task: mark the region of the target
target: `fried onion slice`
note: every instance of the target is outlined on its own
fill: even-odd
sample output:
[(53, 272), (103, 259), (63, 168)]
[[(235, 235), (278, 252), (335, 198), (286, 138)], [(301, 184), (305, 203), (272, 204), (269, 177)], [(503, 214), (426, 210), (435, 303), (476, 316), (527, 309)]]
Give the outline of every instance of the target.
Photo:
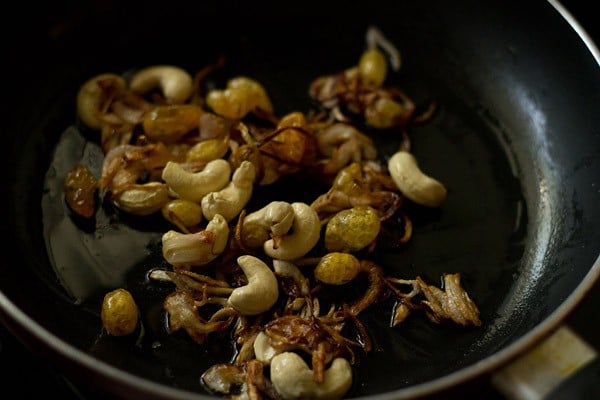
[(481, 326), (482, 323), (479, 316), (479, 309), (463, 288), (461, 284), (461, 276), (458, 272), (453, 274), (443, 274), (444, 290), (428, 285), (419, 277), (415, 278), (426, 299), (421, 303), (428, 307), (429, 311), (427, 315), (434, 323), (440, 323), (446, 320), (450, 320), (462, 326)]

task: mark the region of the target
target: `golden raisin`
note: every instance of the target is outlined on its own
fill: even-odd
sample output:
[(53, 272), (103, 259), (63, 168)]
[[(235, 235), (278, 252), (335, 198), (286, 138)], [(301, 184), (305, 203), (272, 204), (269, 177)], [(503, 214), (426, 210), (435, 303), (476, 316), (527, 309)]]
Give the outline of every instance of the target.
[(172, 105), (158, 106), (144, 115), (143, 122), (143, 128), (146, 135), (153, 141), (160, 141), (166, 143), (174, 143), (181, 139), (184, 135), (197, 128), (203, 111), (200, 106), (192, 104), (184, 104), (182, 105)]
[(327, 284), (340, 285), (347, 283), (355, 278), (360, 270), (360, 261), (354, 256), (352, 254), (339, 252), (331, 252), (322, 257), (319, 262), (314, 271), (315, 279)]
[(134, 332), (137, 326), (139, 313), (138, 308), (130, 292), (125, 289), (119, 288), (108, 293), (104, 296), (101, 312), (101, 317), (104, 327), (109, 334), (115, 336), (123, 336), (128, 335)]
[(186, 162), (208, 162), (225, 156), (229, 149), (229, 137), (228, 135), (222, 138), (213, 138), (204, 140), (193, 145), (186, 153)]
[(327, 224), (325, 232), (325, 245), (328, 250), (332, 252), (353, 252), (358, 251), (368, 246), (375, 241), (379, 233), (381, 225), (378, 213), (375, 209), (369, 206), (357, 206), (352, 208), (343, 210), (334, 215)]
[(265, 90), (260, 83), (248, 77), (238, 76), (228, 81), (226, 90), (211, 90), (206, 97), (206, 103), (208, 107), (217, 114), (232, 119), (240, 119), (244, 117), (253, 110), (260, 109), (269, 113), (273, 113), (273, 106)]
[(201, 205), (195, 202), (183, 199), (173, 199), (163, 206), (161, 211), (164, 218), (170, 222), (177, 226), (182, 226), (186, 228), (192, 227), (198, 225), (202, 220), (203, 215)]
[(407, 111), (401, 104), (390, 98), (384, 97), (377, 100), (365, 110), (365, 117), (368, 124), (373, 127), (379, 129), (386, 129), (392, 127), (401, 121), (406, 117)]
[(88, 168), (82, 165), (76, 165), (73, 169), (68, 172), (64, 182), (64, 186), (65, 200), (72, 211), (78, 215), (88, 219), (94, 215), (96, 206), (95, 195), (97, 187), (97, 181)]
[(370, 49), (363, 53), (359, 61), (358, 67), (361, 78), (364, 83), (372, 85), (376, 87), (380, 87), (386, 79), (387, 71), (387, 62), (383, 53), (376, 49)]

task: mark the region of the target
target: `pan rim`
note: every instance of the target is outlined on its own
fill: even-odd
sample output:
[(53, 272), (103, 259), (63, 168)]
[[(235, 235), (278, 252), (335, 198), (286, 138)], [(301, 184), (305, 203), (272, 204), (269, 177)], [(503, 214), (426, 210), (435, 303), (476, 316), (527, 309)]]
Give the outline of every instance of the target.
[(566, 21), (582, 40), (594, 58), (597, 64), (600, 66), (600, 51), (598, 47), (592, 38), (579, 22), (562, 4), (559, 0), (547, 0)]
[[(429, 395), (441, 392), (498, 369), (539, 343), (562, 325), (567, 317), (579, 304), (600, 278), (600, 255), (581, 282), (560, 306), (544, 320), (526, 334), (503, 349), (471, 365), (442, 377), (408, 387), (386, 393), (368, 396), (372, 399), (387, 400), (396, 399), (407, 399)], [(96, 378), (96, 383), (101, 383), (98, 378), (119, 386), (118, 391), (133, 391), (138, 395), (143, 393), (151, 398), (180, 400), (207, 399), (214, 397), (170, 387), (150, 381), (119, 369), (86, 353), (61, 339), (43, 327), (21, 310), (0, 291), (0, 308), (3, 312), (0, 316), (4, 324), (13, 332), (17, 327), (25, 330), (39, 343), (62, 359), (72, 363), (71, 367), (83, 367)], [(5, 321), (5, 314), (10, 321)], [(24, 339), (17, 335), (21, 341)]]

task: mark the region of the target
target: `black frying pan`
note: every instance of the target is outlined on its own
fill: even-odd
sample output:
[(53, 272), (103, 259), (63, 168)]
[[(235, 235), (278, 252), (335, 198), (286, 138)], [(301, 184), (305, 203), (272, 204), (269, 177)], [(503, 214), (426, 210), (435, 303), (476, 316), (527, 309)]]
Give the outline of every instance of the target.
[[(384, 310), (373, 309), (364, 316), (377, 350), (360, 359), (349, 397), (402, 398), (432, 394), (498, 368), (552, 332), (592, 285), (599, 273), (600, 216), (598, 208), (600, 177), (600, 115), (595, 111), (600, 97), (598, 61), (552, 3), (504, 1), (323, 3), (307, 1), (297, 5), (245, 3), (225, 5), (216, 3), (120, 4), (102, 1), (76, 5), (52, 4), (42, 13), (28, 16), (17, 31), (19, 45), (7, 45), (9, 55), (25, 48), (7, 69), (3, 130), (5, 144), (4, 171), (9, 172), (4, 199), (6, 252), (14, 260), (0, 269), (0, 317), (16, 336), (74, 378), (112, 396), (169, 399), (204, 398), (198, 377), (212, 363), (227, 361), (232, 352), (226, 337), (216, 337), (203, 349), (180, 337), (166, 334), (161, 321), (161, 302), (167, 291), (147, 284), (146, 271), (161, 261), (160, 251), (151, 245), (160, 234), (160, 225), (126, 220), (99, 233), (68, 218), (59, 191), (66, 168), (78, 160), (98, 162), (90, 142), (95, 140), (76, 124), (74, 101), (80, 83), (101, 72), (123, 73), (147, 65), (170, 63), (194, 71), (226, 53), (229, 72), (253, 75), (267, 88), (279, 113), (308, 107), (307, 86), (316, 76), (353, 65), (362, 50), (367, 26), (376, 25), (401, 49), (404, 64), (396, 80), (420, 105), (434, 99), (441, 105), (433, 120), (411, 131), (413, 151), (424, 168), (449, 186), (448, 201), (436, 212), (414, 208), (415, 240), (401, 249), (382, 249), (386, 266), (405, 276), (420, 274), (434, 283), (443, 272), (461, 272), (468, 291), (480, 307), (483, 324), (480, 330), (433, 325), (424, 319), (413, 317), (399, 329), (390, 329)], [(125, 283), (140, 300), (144, 333), (132, 340), (116, 340), (103, 334), (99, 316), (101, 293)], [(381, 155), (389, 155), (398, 144), (396, 136), (378, 137)]]

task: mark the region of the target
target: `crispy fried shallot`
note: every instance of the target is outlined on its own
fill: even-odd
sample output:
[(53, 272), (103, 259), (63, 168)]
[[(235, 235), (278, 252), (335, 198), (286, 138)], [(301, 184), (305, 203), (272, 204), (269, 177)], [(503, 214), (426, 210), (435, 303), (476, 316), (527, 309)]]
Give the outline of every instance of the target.
[(454, 274), (443, 274), (444, 290), (428, 285), (418, 276), (416, 279), (426, 299), (423, 303), (429, 308), (428, 317), (434, 322), (439, 323), (446, 320), (450, 320), (460, 325), (466, 326), (471, 325), (478, 326), (482, 325), (479, 316), (479, 310), (467, 293), (462, 287), (460, 281), (460, 274), (456, 273)]
[(205, 304), (205, 301), (199, 301), (194, 298), (190, 292), (178, 290), (167, 296), (164, 302), (164, 308), (169, 317), (169, 326), (170, 332), (175, 332), (181, 329), (185, 330), (190, 337), (198, 344), (203, 344), (206, 340), (209, 333), (222, 331), (227, 329), (231, 324), (236, 313), (232, 308), (224, 308), (215, 313), (208, 321), (203, 320), (198, 313), (198, 308)]

